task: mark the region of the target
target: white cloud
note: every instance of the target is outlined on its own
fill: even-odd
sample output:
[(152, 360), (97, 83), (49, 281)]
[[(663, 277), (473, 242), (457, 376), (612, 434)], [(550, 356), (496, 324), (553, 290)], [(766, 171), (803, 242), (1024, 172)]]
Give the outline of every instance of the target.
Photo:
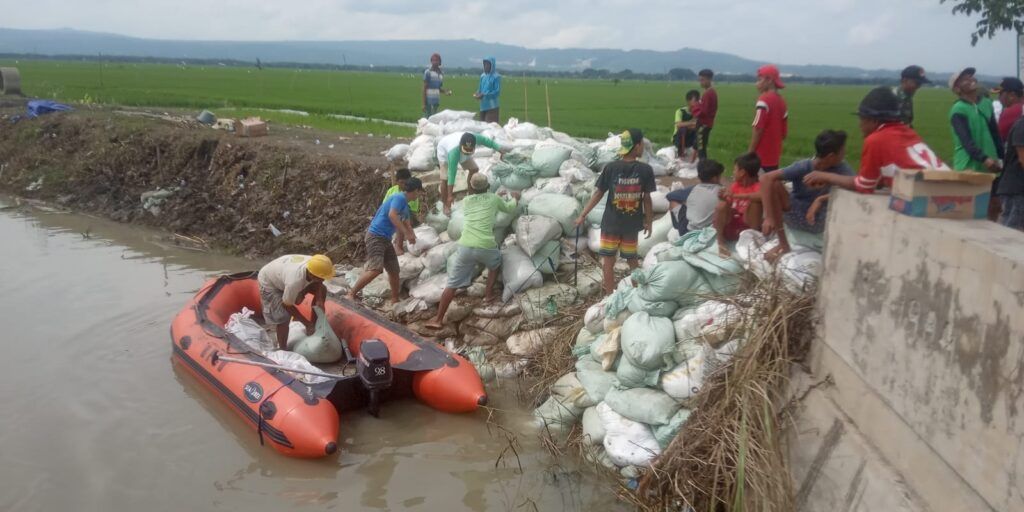
[(893, 34), (894, 22), (894, 18), (889, 12), (876, 19), (859, 23), (851, 27), (847, 33), (847, 41), (851, 44), (861, 46), (870, 45), (885, 40)]

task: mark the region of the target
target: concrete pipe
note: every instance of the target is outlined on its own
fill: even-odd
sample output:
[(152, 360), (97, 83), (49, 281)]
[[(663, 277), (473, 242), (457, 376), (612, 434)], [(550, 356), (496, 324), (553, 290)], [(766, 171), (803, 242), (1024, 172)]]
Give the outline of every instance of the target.
[(0, 67), (0, 95), (21, 95), (20, 82), (20, 76), (17, 68), (7, 67)]

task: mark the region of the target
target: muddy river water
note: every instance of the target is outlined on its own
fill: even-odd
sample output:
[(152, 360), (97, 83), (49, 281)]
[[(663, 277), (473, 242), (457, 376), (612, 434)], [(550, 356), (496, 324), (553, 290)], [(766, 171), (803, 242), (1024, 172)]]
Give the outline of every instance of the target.
[(341, 454), (318, 461), (292, 460), (259, 445), (256, 433), (185, 373), (172, 366), (169, 324), (174, 315), (207, 278), (220, 272), (253, 269), (258, 263), (167, 246), (164, 234), (89, 217), (23, 207), (13, 208), (14, 199), (0, 197), (0, 432), (0, 511), (166, 511), (237, 510), (249, 512), (295, 510), (619, 510), (606, 482), (548, 454), (525, 428), (529, 413), (513, 398), (512, 383), (489, 389), (499, 422), (516, 435), (518, 457), (509, 450), (509, 437), (487, 422), (487, 413), (448, 416), (411, 401), (386, 404), (380, 420), (359, 412), (342, 417)]

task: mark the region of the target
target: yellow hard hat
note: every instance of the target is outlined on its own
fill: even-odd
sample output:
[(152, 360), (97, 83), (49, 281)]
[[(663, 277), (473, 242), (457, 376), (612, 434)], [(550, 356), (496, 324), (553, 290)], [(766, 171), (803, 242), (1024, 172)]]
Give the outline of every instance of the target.
[(311, 257), (306, 263), (306, 267), (311, 274), (321, 279), (326, 280), (330, 279), (334, 277), (334, 269), (332, 261), (326, 255), (318, 254)]

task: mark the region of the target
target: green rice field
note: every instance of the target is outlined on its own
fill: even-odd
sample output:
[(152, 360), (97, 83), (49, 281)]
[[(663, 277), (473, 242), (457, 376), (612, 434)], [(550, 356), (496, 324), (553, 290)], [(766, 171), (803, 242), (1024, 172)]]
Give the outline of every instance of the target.
[[(413, 128), (333, 118), (329, 114), (343, 114), (414, 123), (420, 116), (422, 83), (420, 74), (379, 73), (289, 69), (153, 64), (10, 60), (0, 60), (0, 66), (18, 66), (24, 91), (27, 95), (64, 101), (211, 110), (220, 115), (258, 114), (271, 121), (334, 130), (412, 136)], [(557, 79), (505, 74), (501, 102), (502, 122), (511, 116), (548, 126), (548, 103), (552, 128), (580, 137), (603, 138), (610, 132), (638, 126), (657, 144), (670, 143), (674, 109), (682, 104), (685, 91), (697, 87), (696, 83)], [(822, 128), (845, 129), (850, 135), (849, 160), (856, 165), (862, 141), (853, 112), (869, 86), (820, 86), (795, 84), (782, 91), (790, 110), (790, 134), (784, 146), (783, 164), (813, 154), (813, 138)], [(753, 84), (719, 84), (720, 111), (711, 138), (711, 157), (728, 162), (747, 149), (756, 91)], [(916, 129), (938, 154), (948, 160), (953, 151), (947, 113), (954, 97), (944, 88), (920, 90), (915, 101)], [(477, 103), (472, 97), (477, 81), (476, 76), (447, 76), (445, 86), (454, 90), (454, 96), (442, 98), (442, 108), (476, 111)], [(277, 109), (299, 110), (311, 115), (273, 112)]]

